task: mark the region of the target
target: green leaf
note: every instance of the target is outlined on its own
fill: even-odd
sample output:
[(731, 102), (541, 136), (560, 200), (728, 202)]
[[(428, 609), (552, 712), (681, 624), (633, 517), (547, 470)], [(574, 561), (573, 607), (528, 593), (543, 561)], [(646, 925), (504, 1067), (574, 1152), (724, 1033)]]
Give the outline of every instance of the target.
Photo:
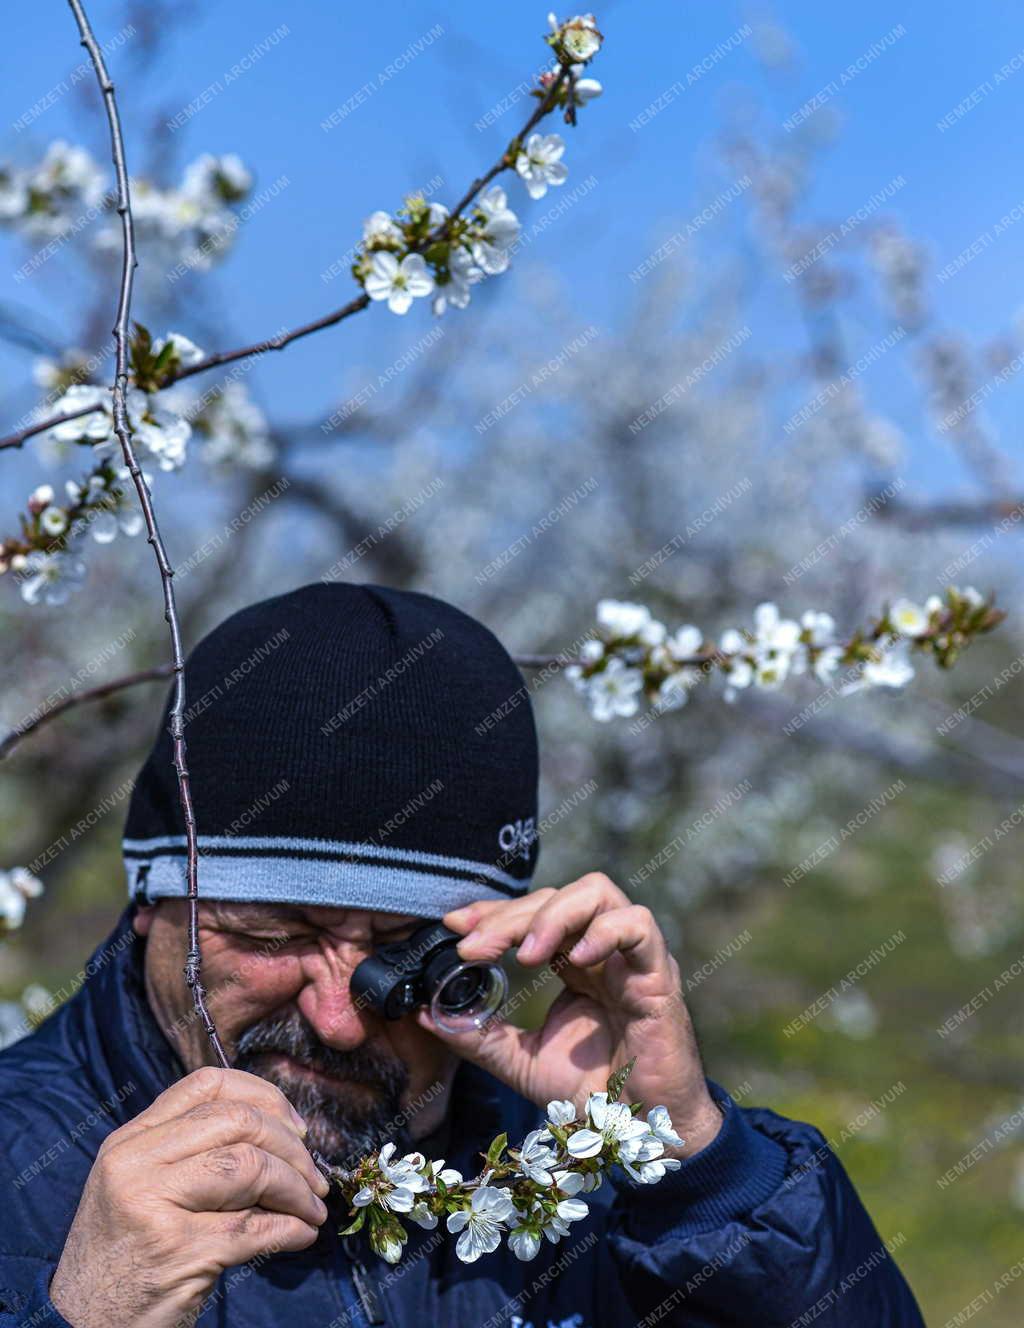
[(158, 374), (165, 370), (176, 353), (176, 347), (172, 341), (168, 341), (162, 349), (153, 364), (153, 370), (154, 374)]
[(624, 1085), (636, 1063), (635, 1055), (628, 1063), (613, 1073), (609, 1078), (606, 1085), (609, 1101), (614, 1102), (620, 1098)]
[(338, 1236), (346, 1236), (358, 1232), (364, 1224), (366, 1217), (366, 1208), (361, 1208), (356, 1217), (347, 1227), (338, 1232)]
[(495, 1168), (499, 1165), (501, 1156), (507, 1145), (507, 1133), (503, 1132), (494, 1139), (487, 1152), (486, 1159), (486, 1164), (488, 1168)]

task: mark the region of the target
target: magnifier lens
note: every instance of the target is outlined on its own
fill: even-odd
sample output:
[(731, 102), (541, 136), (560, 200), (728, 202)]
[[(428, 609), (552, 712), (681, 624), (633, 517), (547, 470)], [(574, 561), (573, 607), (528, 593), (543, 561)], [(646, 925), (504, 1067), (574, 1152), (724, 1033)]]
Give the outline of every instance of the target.
[(508, 993), (508, 979), (503, 969), (495, 965), (461, 963), (451, 969), (435, 992), (430, 1005), (430, 1016), (438, 1026), (449, 1032), (461, 1032), (482, 1027), (506, 1000)]

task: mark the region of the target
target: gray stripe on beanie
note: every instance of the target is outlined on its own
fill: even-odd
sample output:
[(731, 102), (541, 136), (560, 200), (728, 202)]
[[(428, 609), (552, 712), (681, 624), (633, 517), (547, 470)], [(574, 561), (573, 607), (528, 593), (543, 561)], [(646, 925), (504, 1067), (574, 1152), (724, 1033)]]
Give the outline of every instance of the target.
[[(427, 854), (384, 854), (378, 846), (316, 842), (297, 851), (296, 841), (234, 841), (224, 838), (199, 839), (199, 898), (240, 901), (361, 908), (433, 918), (477, 900), (505, 900), (526, 894), (531, 880), (513, 878), (491, 865)], [(184, 838), (165, 837), (161, 840), (126, 841), (124, 863), (129, 893), (144, 904), (162, 897), (187, 897), (186, 851)]]

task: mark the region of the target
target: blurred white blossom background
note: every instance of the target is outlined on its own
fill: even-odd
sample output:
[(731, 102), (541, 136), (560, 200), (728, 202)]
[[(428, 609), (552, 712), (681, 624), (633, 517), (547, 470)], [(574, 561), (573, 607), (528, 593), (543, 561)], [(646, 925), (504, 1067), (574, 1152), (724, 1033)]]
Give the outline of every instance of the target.
[[(1024, 1084), (1011, 1041), (1014, 988), (944, 1035), (947, 1018), (1021, 959), (1024, 919), (1013, 836), (1024, 791), (1024, 735), (1020, 731), (1020, 484), (1015, 430), (999, 428), (1023, 331), (1011, 304), (959, 328), (944, 309), (943, 264), (905, 219), (913, 182), (849, 193), (832, 163), (859, 102), (819, 94), (869, 43), (847, 36), (843, 59), (802, 48), (786, 19), (723, 14), (711, 37), (662, 7), (686, 110), (655, 109), (667, 82), (616, 54), (616, 33), (649, 23), (621, 4), (598, 16), (607, 47), (577, 84), (578, 127), (545, 121), (517, 164), (482, 196), (466, 236), (439, 265), (407, 250), (412, 226), (435, 227), (531, 111), (527, 93), (496, 113), (538, 60), (542, 13), (522, 68), (461, 12), (400, 77), (448, 89), (447, 137), (411, 116), (386, 197), (366, 189), (355, 169), (368, 109), (322, 132), (316, 122), (359, 85), (333, 87), (304, 112), (303, 160), (320, 159), (319, 203), (340, 214), (333, 248), (304, 244), (303, 181), (257, 204), (277, 165), (261, 159), (260, 121), (191, 156), (165, 126), (198, 90), (166, 59), (172, 37), (146, 27), (137, 6), (109, 4), (109, 31), (139, 28), (116, 56), (142, 255), (137, 313), (164, 368), (275, 333), (367, 293), (360, 319), (260, 362), (132, 392), (131, 418), (173, 561), (188, 643), (245, 603), (323, 577), (414, 587), (450, 600), (492, 627), (524, 666), (543, 742), (541, 884), (601, 868), (655, 910), (680, 961), (712, 1076), (835, 1135), (898, 1081), (909, 1089), (839, 1148), (883, 1229), (907, 1233), (903, 1261), (928, 1310), (947, 1315), (1005, 1264), (1020, 1216), (1024, 1154), (1018, 1137), (1002, 1145), (1011, 1165), (980, 1166), (936, 1202), (936, 1179), (1021, 1100)], [(10, 139), (0, 189), (7, 280), (0, 315), (9, 430), (29, 425), (35, 413), (94, 409), (6, 454), (2, 536), (18, 537), (18, 514), (34, 514), (50, 538), (79, 530), (56, 568), (36, 549), (0, 579), (1, 730), (100, 682), (167, 659), (158, 581), (110, 435), (108, 382), (116, 248), (101, 116), (93, 98), (68, 92), (64, 109)], [(41, 726), (0, 766), (0, 913), (13, 934), (0, 948), (0, 1041), (18, 1036), (74, 989), (90, 944), (104, 937), (124, 900), (118, 845), (131, 779), (149, 745), (162, 683), (145, 683)], [(1009, 617), (944, 670), (906, 647), (934, 621), (954, 584), (968, 613), (993, 595)], [(596, 690), (546, 659), (604, 657), (591, 641), (646, 633), (672, 677), (656, 705), (622, 659)], [(889, 608), (904, 637), (874, 677), (847, 673), (836, 651)], [(872, 59), (856, 94), (881, 136), (903, 43), (928, 40), (911, 25)], [(296, 117), (297, 59), (285, 40), (253, 62), (237, 97), (277, 95)], [(679, 188), (653, 210), (623, 163), (645, 134), (679, 170)], [(689, 660), (708, 643), (747, 659), (747, 671), (704, 680)], [(286, 304), (268, 252), (288, 271), (297, 250), (319, 280)], [(163, 116), (133, 118), (133, 92), (158, 70)], [(899, 929), (907, 939), (860, 977), (856, 966)], [(236, 322), (262, 280), (268, 292), (258, 326)], [(238, 54), (273, 30), (263, 9)], [(288, 19), (298, 34), (324, 7), (310, 3)], [(967, 73), (938, 99), (945, 111), (971, 86)], [(822, 1015), (787, 1033), (801, 1013), (827, 992)], [(376, 106), (399, 94), (398, 76), (375, 85)], [(444, 186), (403, 205), (403, 197), (440, 173)], [(422, 13), (406, 23), (412, 41), (436, 20)], [(878, 39), (900, 19), (873, 10)], [(958, 1256), (966, 1239), (977, 1252), (968, 1277)], [(53, 316), (70, 290), (76, 316)]]

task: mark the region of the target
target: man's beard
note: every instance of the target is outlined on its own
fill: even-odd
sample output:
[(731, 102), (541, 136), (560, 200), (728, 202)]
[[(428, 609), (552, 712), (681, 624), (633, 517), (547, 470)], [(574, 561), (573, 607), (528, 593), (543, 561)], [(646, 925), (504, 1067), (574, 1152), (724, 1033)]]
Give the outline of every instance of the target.
[[(413, 1150), (401, 1103), (408, 1084), (408, 1069), (400, 1059), (365, 1044), (345, 1052), (323, 1043), (298, 1009), (288, 1015), (268, 1017), (251, 1025), (238, 1037), (233, 1067), (256, 1074), (277, 1085), (308, 1124), (307, 1142), (334, 1164), (351, 1169), (362, 1157), (379, 1149), (386, 1142), (395, 1141), (399, 1156)], [(335, 1084), (299, 1074), (296, 1067), (272, 1058), (271, 1053), (288, 1055), (302, 1066), (329, 1075), (342, 1082)], [(355, 1092), (348, 1091), (347, 1085), (357, 1085)]]

